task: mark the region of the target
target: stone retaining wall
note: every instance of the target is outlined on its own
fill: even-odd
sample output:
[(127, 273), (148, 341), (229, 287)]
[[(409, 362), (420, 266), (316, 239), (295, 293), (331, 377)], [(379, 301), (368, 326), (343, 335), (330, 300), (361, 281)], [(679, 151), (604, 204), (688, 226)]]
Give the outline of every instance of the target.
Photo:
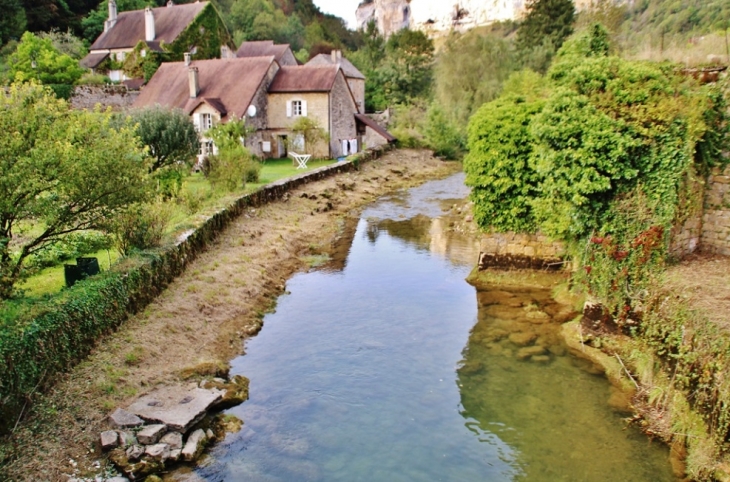
[(702, 222), (702, 232), (700, 242), (701, 249), (705, 252), (726, 255), (730, 255), (730, 166), (723, 171), (715, 167), (708, 179)]
[(129, 91), (125, 85), (105, 85), (101, 86), (91, 85), (83, 85), (75, 87), (70, 100), (71, 108), (92, 110), (99, 103), (103, 109), (110, 107), (116, 111), (125, 109), (131, 106), (139, 95), (139, 91)]
[(553, 241), (543, 234), (524, 234), (510, 232), (512, 233), (497, 233), (483, 234), (480, 243), (479, 269), (483, 270), (489, 267), (513, 268), (552, 269), (561, 269), (563, 265), (562, 257), (566, 251), (562, 243)]

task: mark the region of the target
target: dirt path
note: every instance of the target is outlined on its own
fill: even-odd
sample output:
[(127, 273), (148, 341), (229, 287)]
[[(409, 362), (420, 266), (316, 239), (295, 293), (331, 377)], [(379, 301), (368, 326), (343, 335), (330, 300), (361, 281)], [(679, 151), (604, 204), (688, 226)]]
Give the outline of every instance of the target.
[(199, 257), (153, 304), (99, 344), (93, 354), (57, 384), (55, 389), (34, 406), (30, 414), (18, 427), (13, 438), (0, 444), (0, 460), (12, 454), (12, 461), (0, 469), (0, 481), (66, 481), (69, 475), (97, 473), (101, 456), (95, 442), (109, 412), (159, 385), (179, 381), (189, 368), (205, 366), (215, 367), (241, 353), (244, 339), (260, 330), (262, 316), (281, 292), (287, 279), (295, 272), (308, 268), (308, 263), (328, 253), (345, 224), (345, 218), (357, 215), (357, 210), (381, 194), (443, 176), (458, 170), (458, 164), (440, 162), (425, 151), (401, 150), (389, 153), (381, 159), (364, 164), (360, 171), (336, 176), (292, 191), (287, 199), (249, 211), (224, 232), (210, 250)]

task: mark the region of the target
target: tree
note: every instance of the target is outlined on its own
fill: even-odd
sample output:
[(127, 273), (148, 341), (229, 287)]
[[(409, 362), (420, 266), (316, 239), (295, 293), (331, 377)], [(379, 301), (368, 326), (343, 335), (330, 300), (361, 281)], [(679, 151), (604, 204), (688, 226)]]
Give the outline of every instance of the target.
[(422, 32), (405, 29), (393, 34), (386, 43), (386, 58), (382, 67), (376, 71), (376, 81), (381, 84), (389, 104), (406, 103), (415, 98), (424, 97), (429, 94), (432, 81), (432, 72), (434, 48), (433, 41)]
[(55, 49), (50, 38), (40, 38), (29, 32), (25, 32), (15, 52), (9, 58), (11, 78), (17, 81), (23, 82), (34, 80), (44, 84), (72, 84), (82, 76), (84, 71), (72, 57), (61, 53)]
[(539, 47), (546, 42), (550, 42), (556, 50), (560, 48), (564, 40), (572, 34), (575, 14), (575, 7), (572, 0), (529, 0), (526, 7), (527, 11), (525, 18), (517, 31), (518, 45), (521, 51), (527, 51)]
[[(116, 130), (110, 127), (111, 113), (105, 112), (71, 111), (65, 101), (54, 98), (50, 91), (34, 83), (12, 85), (7, 93), (0, 95), (0, 177), (0, 300), (12, 296), (13, 287), (24, 274), (23, 264), (28, 256), (39, 251), (69, 233), (82, 230), (100, 228), (106, 221), (131, 204), (145, 200), (149, 193), (148, 162), (131, 126)], [(35, 228), (18, 234), (20, 230), (29, 226)]]
[(2, 45), (12, 38), (17, 38), (22, 34), (25, 29), (26, 23), (26, 16), (20, 0), (0, 0), (0, 10), (3, 14), (0, 17), (0, 45)]
[(150, 171), (156, 171), (178, 163), (188, 163), (199, 151), (199, 140), (198, 135), (188, 115), (177, 109), (172, 110), (159, 106), (154, 106), (145, 109), (134, 111), (131, 116), (132, 122), (137, 126), (135, 132), (144, 145), (148, 147), (150, 155), (155, 160), (150, 167)]
[(222, 187), (233, 192), (238, 186), (245, 186), (246, 180), (254, 180), (258, 178), (259, 164), (244, 145), (244, 139), (253, 131), (245, 125), (245, 120), (231, 120), (224, 124), (219, 124), (206, 131), (206, 136), (213, 139), (217, 150), (216, 154), (208, 158), (207, 162), (208, 166), (206, 170), (209, 180), (214, 187)]
[(77, 37), (69, 30), (64, 32), (55, 29), (48, 32), (43, 32), (39, 33), (39, 37), (43, 39), (50, 39), (54, 48), (59, 52), (78, 60), (82, 59), (88, 53), (88, 49), (84, 43), (83, 40)]
[[(325, 142), (329, 141), (329, 137), (326, 131), (320, 125), (317, 120), (311, 117), (299, 117), (295, 122), (291, 129), (294, 135), (292, 139), (290, 148), (300, 150), (304, 149), (308, 151), (313, 152), (317, 144), (321, 142)], [(304, 145), (298, 145), (302, 140)]]

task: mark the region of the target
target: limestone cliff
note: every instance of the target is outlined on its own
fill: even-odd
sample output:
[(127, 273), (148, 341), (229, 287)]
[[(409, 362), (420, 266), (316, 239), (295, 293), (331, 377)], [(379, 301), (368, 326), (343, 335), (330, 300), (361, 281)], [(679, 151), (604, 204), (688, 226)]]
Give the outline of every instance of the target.
[(358, 28), (362, 28), (371, 20), (375, 20), (380, 31), (387, 36), (402, 28), (408, 27), (433, 32), (440, 32), (452, 29), (464, 30), (498, 21), (518, 18), (522, 11), (524, 4), (523, 0), (367, 0), (359, 5), (356, 14)]

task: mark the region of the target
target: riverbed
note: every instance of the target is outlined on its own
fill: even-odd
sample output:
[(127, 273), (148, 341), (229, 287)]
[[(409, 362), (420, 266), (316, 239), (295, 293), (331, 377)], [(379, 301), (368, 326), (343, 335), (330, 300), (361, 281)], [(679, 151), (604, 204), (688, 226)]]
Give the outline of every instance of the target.
[(464, 280), (478, 259), (478, 244), (473, 237), (455, 232), (450, 216), (467, 194), (461, 174), (387, 196), (366, 208), (358, 219), (350, 219), (336, 256), (320, 266), (289, 279), (274, 312), (265, 316), (262, 332), (246, 342), (246, 354), (233, 360), (231, 372), (250, 378), (250, 400), (229, 411), (244, 420), (244, 428), (217, 445), (194, 475), (174, 474), (172, 480), (253, 481), (672, 481), (667, 449), (624, 423), (625, 413), (608, 402), (616, 397), (606, 379), (590, 366), (568, 354), (557, 335), (560, 319), (571, 309), (552, 300), (550, 287), (520, 286), (517, 281), (499, 289), (478, 291)]

